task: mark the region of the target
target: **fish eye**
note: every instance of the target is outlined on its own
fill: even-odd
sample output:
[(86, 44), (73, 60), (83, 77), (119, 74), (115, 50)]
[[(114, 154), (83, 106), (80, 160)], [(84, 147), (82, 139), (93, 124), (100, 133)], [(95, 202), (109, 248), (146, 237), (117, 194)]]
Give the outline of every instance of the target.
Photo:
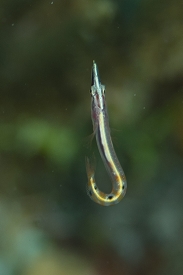
[(104, 85), (100, 85), (102, 86), (102, 92), (105, 96), (105, 86)]

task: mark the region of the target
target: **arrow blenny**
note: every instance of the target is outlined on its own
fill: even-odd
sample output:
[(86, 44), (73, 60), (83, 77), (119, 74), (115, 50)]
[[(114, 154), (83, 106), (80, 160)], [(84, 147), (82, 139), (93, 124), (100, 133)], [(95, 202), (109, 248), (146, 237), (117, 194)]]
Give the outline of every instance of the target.
[(96, 136), (96, 140), (99, 151), (104, 164), (112, 181), (112, 189), (111, 193), (107, 194), (99, 190), (96, 184), (94, 167), (90, 162), (89, 158), (86, 158), (86, 167), (88, 179), (87, 193), (93, 201), (101, 205), (106, 206), (110, 206), (118, 203), (124, 196), (126, 192), (127, 188), (127, 183), (125, 175), (123, 170), (120, 164), (114, 149), (110, 134), (109, 122), (105, 97), (105, 86), (101, 84), (99, 76), (97, 64), (93, 60), (92, 73), (92, 80), (90, 92), (91, 92), (91, 114), (93, 126), (94, 133)]

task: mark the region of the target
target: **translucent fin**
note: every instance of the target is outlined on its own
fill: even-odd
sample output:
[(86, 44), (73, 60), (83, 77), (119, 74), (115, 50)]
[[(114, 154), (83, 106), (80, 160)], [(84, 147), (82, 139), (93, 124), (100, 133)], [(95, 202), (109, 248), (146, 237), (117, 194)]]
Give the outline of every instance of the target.
[(88, 179), (91, 179), (89, 178), (94, 177), (95, 169), (96, 168), (95, 161), (95, 157), (93, 153), (92, 160), (91, 160), (87, 157), (85, 158), (86, 168)]
[(91, 135), (87, 136), (84, 140), (84, 145), (87, 149), (91, 149), (92, 145), (91, 147), (92, 143), (95, 133), (93, 132)]

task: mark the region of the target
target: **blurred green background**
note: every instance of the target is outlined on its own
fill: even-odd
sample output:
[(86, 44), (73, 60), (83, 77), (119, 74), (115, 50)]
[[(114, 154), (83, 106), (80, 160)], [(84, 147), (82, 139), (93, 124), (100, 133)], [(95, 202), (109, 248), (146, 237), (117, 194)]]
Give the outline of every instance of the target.
[[(183, 105), (183, 4), (181, 0), (55, 0), (51, 1), (33, 0), (0, 0), (0, 173), (0, 274), (5, 275), (148, 275), (162, 275), (183, 274)], [(98, 63), (102, 84), (106, 84), (106, 93), (112, 138), (118, 156), (127, 177), (128, 189), (125, 197), (118, 205), (111, 207), (103, 207), (94, 203), (86, 194), (87, 178), (85, 168), (85, 156), (97, 150), (94, 138), (90, 149), (89, 135), (93, 132), (90, 114), (90, 100), (91, 68), (93, 58)], [(110, 192), (111, 184), (99, 155), (96, 152), (97, 172), (97, 182), (102, 190)]]

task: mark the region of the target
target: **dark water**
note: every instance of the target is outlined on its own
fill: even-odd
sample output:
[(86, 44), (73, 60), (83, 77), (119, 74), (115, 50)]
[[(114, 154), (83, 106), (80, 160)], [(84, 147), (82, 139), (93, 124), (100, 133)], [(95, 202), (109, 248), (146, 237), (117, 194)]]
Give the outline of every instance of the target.
[[(183, 188), (183, 67), (182, 57), (183, 41), (182, 1), (137, 0), (125, 1), (100, 0), (74, 1), (43, 1), (8, 0), (0, 2), (0, 200), (0, 274), (7, 275), (65, 275), (161, 275), (183, 274), (183, 220), (182, 216), (183, 206), (182, 194)], [(116, 152), (127, 177), (128, 189), (124, 199), (117, 205), (110, 207), (103, 207), (94, 203), (86, 194), (87, 178), (85, 168), (85, 156), (95, 152), (97, 169), (96, 178), (99, 186), (103, 191), (110, 192), (111, 184), (96, 148), (95, 139), (91, 143), (92, 125), (90, 114), (90, 102), (91, 66), (94, 58), (99, 67), (102, 84), (106, 84), (106, 93), (112, 138)]]

